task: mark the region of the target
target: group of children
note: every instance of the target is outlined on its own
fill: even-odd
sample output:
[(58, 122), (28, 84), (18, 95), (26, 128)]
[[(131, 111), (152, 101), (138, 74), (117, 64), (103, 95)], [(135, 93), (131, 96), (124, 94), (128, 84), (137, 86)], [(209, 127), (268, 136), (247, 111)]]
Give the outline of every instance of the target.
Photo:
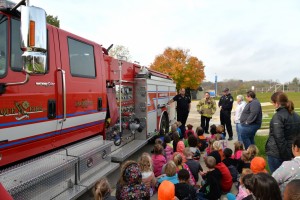
[[(210, 136), (206, 137), (202, 128), (198, 126), (194, 133), (191, 125), (186, 126), (188, 128), (184, 134), (179, 132), (178, 123), (171, 127), (170, 133), (156, 139), (152, 154), (147, 153), (143, 153), (138, 161), (126, 161), (121, 168), (121, 176), (116, 187), (116, 199), (128, 200), (131, 199), (149, 199), (154, 193), (158, 192), (158, 200), (181, 199), (189, 199), (208, 200), (220, 199), (221, 195), (226, 195), (228, 200), (269, 199), (281, 199), (284, 191), (279, 189), (278, 185), (278, 181), (268, 174), (266, 168), (266, 162), (264, 158), (258, 156), (258, 149), (255, 145), (251, 145), (245, 150), (242, 143), (237, 140), (234, 144), (234, 150), (228, 148), (227, 143), (223, 136), (224, 128), (222, 125), (217, 126), (213, 125), (210, 128)], [(110, 187), (104, 185), (109, 183), (104, 179), (96, 184), (94, 189), (95, 193), (95, 199), (99, 200), (106, 199), (110, 200), (115, 198), (110, 196)], [(300, 138), (294, 142), (293, 146), (296, 158), (300, 156)], [(202, 152), (206, 170), (200, 165), (201, 153)], [(230, 193), (232, 186), (239, 188), (237, 194)], [(298, 182), (291, 182), (290, 191), (295, 191), (295, 186)], [(283, 172), (280, 171), (278, 176), (283, 176)]]

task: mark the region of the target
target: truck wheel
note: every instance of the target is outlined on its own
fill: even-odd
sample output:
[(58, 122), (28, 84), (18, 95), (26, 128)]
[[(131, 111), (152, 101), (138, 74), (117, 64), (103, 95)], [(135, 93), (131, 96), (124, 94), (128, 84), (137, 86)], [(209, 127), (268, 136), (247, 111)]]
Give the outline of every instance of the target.
[(164, 132), (166, 135), (169, 131), (169, 123), (168, 116), (165, 114), (163, 114), (160, 125), (160, 130), (164, 130)]

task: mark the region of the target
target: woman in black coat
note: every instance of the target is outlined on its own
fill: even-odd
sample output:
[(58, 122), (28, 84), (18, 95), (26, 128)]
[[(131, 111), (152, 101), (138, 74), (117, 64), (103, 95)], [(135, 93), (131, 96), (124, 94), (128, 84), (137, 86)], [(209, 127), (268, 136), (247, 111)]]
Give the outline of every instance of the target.
[(286, 94), (282, 92), (276, 92), (271, 96), (271, 100), (276, 108), (276, 112), (272, 119), (270, 123), (269, 137), (266, 144), (265, 149), (268, 160), (269, 167), (272, 174), (280, 165), (281, 165), (283, 161), (292, 160), (293, 156), (291, 149), (292, 149), (292, 143), (295, 137), (300, 134), (300, 118), (298, 114), (294, 112), (294, 106), (293, 102), (288, 100), (288, 98)]

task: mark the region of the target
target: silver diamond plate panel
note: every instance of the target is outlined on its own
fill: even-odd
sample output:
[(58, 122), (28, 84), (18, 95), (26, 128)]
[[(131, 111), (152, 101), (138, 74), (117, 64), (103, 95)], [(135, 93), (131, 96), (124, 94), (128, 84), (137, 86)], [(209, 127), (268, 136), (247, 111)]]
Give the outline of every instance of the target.
[(85, 186), (89, 188), (99, 179), (104, 176), (113, 171), (119, 166), (111, 163), (111, 158), (109, 155), (111, 152), (111, 147), (114, 143), (111, 141), (106, 141), (101, 138), (103, 137), (96, 137), (98, 138), (93, 138), (79, 144), (66, 149), (70, 156), (78, 157), (78, 161), (79, 165), (78, 170), (78, 175), (79, 185)]
[(72, 187), (75, 181), (75, 163), (77, 162), (77, 158), (69, 157), (65, 155), (61, 155), (64, 151), (59, 153), (53, 154), (22, 166), (6, 171), (0, 174), (0, 180), (4, 186), (13, 197), (16, 200), (25, 200), (29, 199), (31, 200), (50, 199), (61, 193), (71, 187)]

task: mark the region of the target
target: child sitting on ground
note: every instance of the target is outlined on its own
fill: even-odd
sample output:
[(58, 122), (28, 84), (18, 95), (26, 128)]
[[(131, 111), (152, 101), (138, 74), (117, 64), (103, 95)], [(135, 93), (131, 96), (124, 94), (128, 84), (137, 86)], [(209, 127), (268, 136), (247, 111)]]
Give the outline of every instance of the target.
[(178, 200), (178, 199), (175, 195), (175, 185), (171, 182), (167, 180), (166, 180), (161, 183), (159, 188), (158, 189), (158, 199), (161, 200)]
[(209, 139), (208, 142), (208, 147), (206, 149), (206, 156), (208, 156), (213, 150), (213, 143), (217, 140), (213, 139)]
[(227, 166), (222, 162), (221, 163), (221, 158), (219, 152), (217, 151), (212, 151), (209, 156), (213, 156), (215, 158), (216, 162), (216, 164), (215, 168), (219, 170), (220, 171), (222, 175), (221, 182), (221, 188), (224, 193), (226, 193), (230, 191), (233, 184), (232, 177), (230, 172)]
[(250, 147), (247, 148), (247, 152), (249, 152), (250, 158), (249, 156), (250, 161), (255, 157), (258, 155), (259, 151), (259, 150), (256, 145), (252, 144), (248, 146)]
[(193, 129), (192, 130), (193, 126), (194, 125), (189, 124), (185, 127), (187, 127), (187, 129), (184, 134), (184, 139), (187, 139), (188, 138), (188, 134), (189, 132), (193, 134), (194, 136), (195, 134), (195, 133)]
[(184, 169), (188, 170), (188, 171), (190, 174), (190, 178), (189, 182), (193, 187), (196, 183), (195, 180), (187, 164), (183, 162), (183, 160), (181, 156), (181, 154), (180, 154), (178, 152), (174, 153), (174, 155), (173, 160), (176, 166), (176, 169), (177, 173), (180, 169)]
[(149, 190), (150, 192), (150, 196), (153, 196), (155, 189), (156, 183), (157, 181), (154, 174), (152, 170), (152, 166), (151, 159), (150, 155), (147, 153), (143, 153), (139, 159), (139, 161), (138, 163), (140, 167), (142, 175), (142, 181), (146, 186)]
[(183, 139), (183, 140), (185, 147), (189, 147), (188, 140), (188, 137), (194, 134), (191, 132), (187, 132), (187, 138), (185, 139)]
[(250, 163), (250, 168), (254, 174), (260, 173), (261, 172), (268, 173), (266, 169), (266, 161), (263, 157), (259, 157), (257, 156), (253, 158)]
[(221, 140), (224, 140), (225, 138), (225, 129), (223, 125), (218, 125), (216, 128), (216, 130), (217, 134), (216, 132), (217, 136), (219, 134), (221, 136)]
[(222, 192), (221, 187), (220, 180), (222, 177), (221, 172), (217, 169), (215, 167), (216, 163), (216, 159), (214, 157), (210, 156), (208, 156), (205, 160), (205, 164), (208, 169), (209, 170), (205, 173), (202, 173), (203, 182), (198, 195), (199, 195), (199, 198), (197, 199), (204, 199), (202, 198), (209, 199), (219, 199), (221, 196)]
[(197, 139), (194, 135), (190, 135), (188, 139), (188, 145), (190, 148), (190, 150), (193, 154), (192, 158), (195, 160), (199, 161), (201, 156), (201, 153), (199, 149), (198, 148), (198, 143)]
[(232, 159), (232, 150), (229, 148), (225, 148), (223, 152), (224, 156), (224, 160), (222, 161), (228, 168), (232, 177), (232, 181), (235, 182), (239, 181), (238, 180), (238, 176), (239, 174), (236, 168), (236, 163), (234, 159)]
[(190, 177), (189, 172), (185, 169), (181, 169), (180, 171), (179, 169), (178, 175), (179, 183), (175, 184), (175, 196), (179, 199), (196, 199), (196, 190), (193, 186), (189, 185), (189, 181)]
[(222, 162), (227, 166), (227, 167), (231, 165), (234, 166), (236, 166), (236, 160), (232, 158), (232, 154), (233, 152), (230, 148), (226, 148), (223, 150), (224, 158)]
[(176, 166), (174, 162), (171, 160), (172, 161), (168, 161), (168, 162), (165, 166), (163, 171), (164, 171), (162, 175), (158, 177), (158, 183), (162, 183), (165, 180), (167, 180), (173, 183), (174, 184), (178, 183), (179, 182), (177, 176), (176, 170)]
[(207, 137), (208, 141), (210, 139), (214, 139), (215, 138), (215, 134), (217, 134), (217, 132), (216, 128), (217, 128), (215, 124), (212, 124), (210, 127), (210, 137)]
[(237, 142), (234, 142), (234, 157), (233, 157), (234, 159), (239, 160), (241, 157), (242, 153), (244, 149), (243, 147), (243, 143), (239, 141), (235, 141)]
[(242, 170), (245, 168), (249, 168), (250, 170), (250, 161), (251, 163), (250, 157), (250, 153), (247, 151), (243, 151), (242, 154), (241, 158), (237, 164), (237, 169), (239, 173), (242, 173)]
[(205, 136), (204, 135), (204, 131), (202, 127), (197, 127), (196, 131), (198, 138), (198, 147), (201, 153), (202, 152), (203, 152), (207, 146), (207, 140)]
[(119, 200), (143, 199), (150, 199), (150, 192), (149, 190), (142, 181), (142, 175), (140, 169), (140, 168), (137, 162), (129, 160), (122, 164), (119, 181), (117, 182), (116, 189), (116, 199)]
[(284, 192), (284, 198), (282, 199), (287, 200), (299, 200), (300, 198), (300, 189), (299, 191), (300, 185), (300, 179), (295, 179), (291, 181), (286, 185)]
[(223, 161), (224, 157), (225, 159), (223, 152), (221, 141), (216, 140), (216, 142), (215, 140), (212, 146), (212, 151), (218, 151), (221, 158), (221, 161)]
[[(180, 133), (178, 131), (178, 127), (176, 123), (175, 123), (171, 125), (171, 131), (170, 133), (171, 137), (174, 133), (177, 133), (180, 138)], [(179, 130), (180, 130), (180, 129), (179, 128)]]
[[(162, 139), (160, 138), (156, 138), (155, 140), (155, 144), (159, 144), (163, 146), (163, 154), (165, 157), (164, 147), (165, 149), (164, 144), (164, 143)], [(152, 149), (151, 151), (152, 155), (154, 153), (154, 149)]]
[(181, 141), (180, 140), (177, 144), (177, 149), (176, 147), (177, 151), (176, 152), (180, 154), (182, 158), (183, 163), (187, 162), (186, 161), (186, 158), (184, 154), (183, 153), (183, 152), (185, 148), (185, 146), (183, 142)]
[(280, 191), (278, 184), (274, 178), (270, 175), (267, 173), (259, 173), (255, 174), (248, 174), (243, 177), (243, 182), (245, 186), (245, 188), (249, 191), (251, 196), (253, 196), (252, 199), (263, 200), (282, 200), (281, 194)]
[(237, 195), (232, 194), (234, 193), (229, 193), (226, 195), (228, 200), (242, 200), (249, 195), (247, 192), (247, 190), (244, 185), (243, 178), (245, 175), (250, 174), (253, 172), (249, 169), (243, 169), (242, 173), (239, 180), (240, 180), (240, 183)]
[(194, 178), (196, 183), (198, 182), (199, 178), (199, 173), (203, 171), (202, 166), (201, 168), (200, 162), (194, 160), (192, 156), (193, 156), (193, 154), (188, 146), (184, 151), (184, 155), (185, 155), (187, 160), (186, 163), (188, 166)]
[(173, 132), (172, 138), (171, 136), (173, 147), (173, 152), (176, 152), (177, 150), (177, 145), (180, 140), (180, 138), (177, 131), (174, 133)]
[(164, 149), (167, 161), (172, 160), (173, 154), (173, 143), (172, 145), (170, 136), (166, 135), (165, 135), (164, 139), (165, 149)]
[(94, 198), (96, 200), (115, 200), (116, 198), (112, 196), (111, 195), (111, 188), (109, 183), (107, 179), (105, 178), (103, 178), (101, 179), (95, 183), (93, 190)]
[(155, 177), (157, 177), (161, 175), (162, 168), (165, 163), (166, 165), (166, 159), (164, 155), (163, 154), (163, 146), (159, 144), (155, 144), (154, 147), (154, 152), (151, 158), (152, 158), (153, 168), (154, 173)]
[(177, 131), (179, 134), (180, 139), (184, 139), (183, 138), (184, 132), (183, 134), (180, 128), (180, 127), (182, 123), (180, 121), (176, 121), (175, 123), (177, 128)]

